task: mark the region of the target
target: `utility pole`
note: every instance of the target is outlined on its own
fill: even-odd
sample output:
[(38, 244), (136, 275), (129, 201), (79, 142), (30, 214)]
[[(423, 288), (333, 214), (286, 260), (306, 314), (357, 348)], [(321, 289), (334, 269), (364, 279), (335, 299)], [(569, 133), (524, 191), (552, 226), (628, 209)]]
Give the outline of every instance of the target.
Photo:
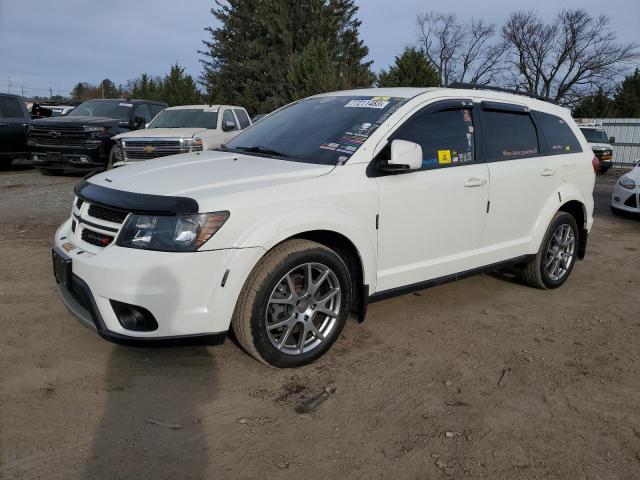
[(52, 92), (52, 88), (50, 87), (49, 89), (50, 95), (49, 99), (51, 100), (53, 96)]

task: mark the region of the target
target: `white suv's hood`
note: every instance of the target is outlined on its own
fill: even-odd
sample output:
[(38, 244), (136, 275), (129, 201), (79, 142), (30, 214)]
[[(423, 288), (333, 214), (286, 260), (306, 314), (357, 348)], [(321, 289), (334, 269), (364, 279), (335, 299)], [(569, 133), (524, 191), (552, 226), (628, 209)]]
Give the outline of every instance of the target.
[(191, 153), (156, 159), (151, 162), (141, 162), (114, 169), (91, 177), (88, 182), (114, 189), (138, 193), (189, 197), (199, 200), (208, 200), (221, 195), (252, 190), (278, 184), (292, 182), (327, 174), (335, 167), (331, 165), (319, 165), (232, 153), (213, 151), (206, 151), (201, 153)]
[(156, 128), (136, 130), (120, 134), (113, 137), (114, 139), (133, 138), (153, 138), (157, 137), (164, 138), (170, 137), (181, 138), (190, 138), (194, 135), (208, 130), (207, 129), (190, 127), (188, 128)]

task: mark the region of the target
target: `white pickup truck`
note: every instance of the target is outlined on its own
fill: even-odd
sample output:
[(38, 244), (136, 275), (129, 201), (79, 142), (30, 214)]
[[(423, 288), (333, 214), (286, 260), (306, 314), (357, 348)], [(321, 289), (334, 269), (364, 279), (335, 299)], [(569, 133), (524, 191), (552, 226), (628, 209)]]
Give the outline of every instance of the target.
[(251, 124), (251, 120), (245, 109), (237, 106), (219, 105), (189, 105), (165, 108), (144, 129), (123, 133), (112, 138), (117, 142), (111, 153), (108, 168), (113, 168), (129, 163), (177, 154), (216, 148), (228, 141)]

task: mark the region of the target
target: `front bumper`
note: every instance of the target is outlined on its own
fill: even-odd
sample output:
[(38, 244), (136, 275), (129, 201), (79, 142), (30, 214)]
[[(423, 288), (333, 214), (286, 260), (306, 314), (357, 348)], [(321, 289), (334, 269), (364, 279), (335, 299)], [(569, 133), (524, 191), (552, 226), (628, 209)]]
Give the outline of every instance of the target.
[(621, 187), (617, 182), (613, 189), (611, 200), (611, 207), (617, 210), (633, 213), (640, 213), (640, 185), (636, 185), (636, 187), (631, 190)]
[[(237, 299), (247, 276), (264, 252), (263, 248), (232, 249), (183, 253), (170, 253), (130, 249), (111, 245), (96, 253), (91, 253), (70, 242), (68, 221), (56, 233), (53, 249), (72, 261), (70, 286), (59, 283), (58, 288), (62, 300), (70, 312), (86, 326), (96, 329), (102, 337), (121, 343), (137, 344), (149, 342), (174, 343), (193, 342), (220, 343), (228, 331)], [(124, 327), (114, 311), (112, 301), (141, 307), (151, 312), (159, 327), (152, 331), (133, 331)]]
[(98, 168), (105, 168), (108, 160), (108, 147), (103, 144), (89, 147), (65, 147), (53, 146), (49, 147), (36, 145), (31, 148), (31, 158), (33, 165), (37, 168), (54, 168), (66, 170), (81, 171), (89, 171)]

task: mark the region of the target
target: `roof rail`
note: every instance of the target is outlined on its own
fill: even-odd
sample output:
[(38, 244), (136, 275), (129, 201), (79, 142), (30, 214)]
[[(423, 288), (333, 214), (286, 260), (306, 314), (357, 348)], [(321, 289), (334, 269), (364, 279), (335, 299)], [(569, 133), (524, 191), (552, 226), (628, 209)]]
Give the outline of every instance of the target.
[(448, 85), (449, 88), (462, 89), (487, 90), (492, 91), (515, 94), (529, 97), (555, 104), (557, 104), (557, 102), (549, 97), (539, 95), (528, 92), (515, 89), (511, 89), (488, 85), (472, 83), (459, 82), (455, 82)]

